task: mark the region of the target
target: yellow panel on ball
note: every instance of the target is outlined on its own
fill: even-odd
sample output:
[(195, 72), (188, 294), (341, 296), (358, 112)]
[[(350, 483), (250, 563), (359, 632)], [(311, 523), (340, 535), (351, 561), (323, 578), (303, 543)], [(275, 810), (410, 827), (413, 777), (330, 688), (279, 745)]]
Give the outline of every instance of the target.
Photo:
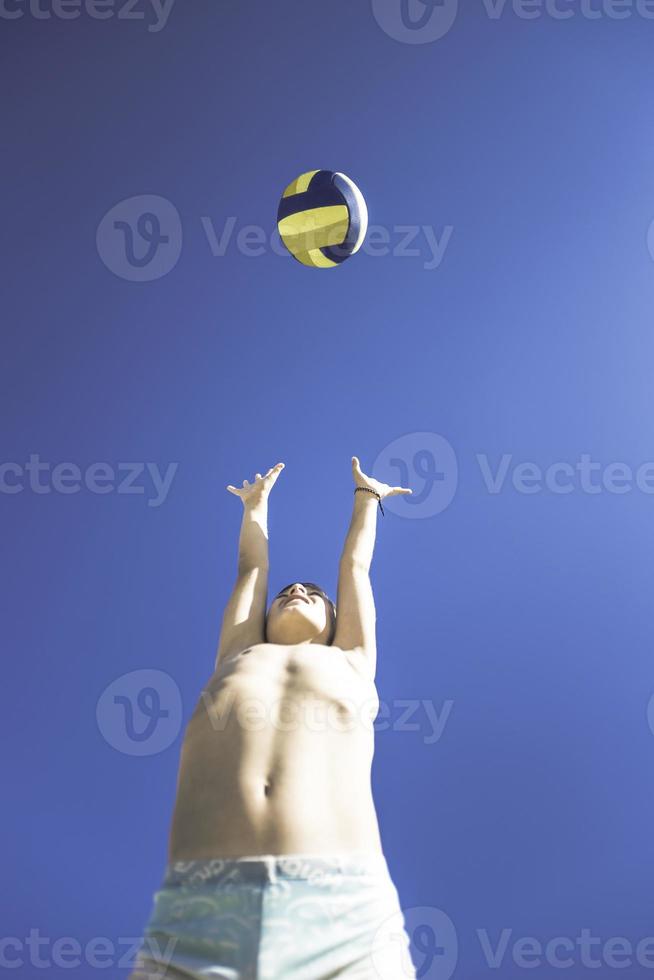
[(303, 252), (293, 253), (295, 258), (304, 265), (316, 268), (328, 268), (337, 265), (325, 255), (321, 249), (314, 249), (307, 252)]
[(346, 207), (339, 205), (305, 210), (289, 215), (278, 223), (279, 232), (286, 246), (294, 255), (299, 251), (306, 251), (341, 244), (345, 237), (349, 226), (349, 215)]

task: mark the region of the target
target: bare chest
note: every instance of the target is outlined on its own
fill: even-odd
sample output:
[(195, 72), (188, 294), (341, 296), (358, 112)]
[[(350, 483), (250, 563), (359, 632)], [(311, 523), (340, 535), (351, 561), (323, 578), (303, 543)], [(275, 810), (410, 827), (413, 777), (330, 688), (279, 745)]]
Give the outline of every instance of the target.
[(379, 709), (379, 701), (374, 681), (361, 662), (356, 659), (361, 655), (332, 646), (304, 644), (287, 647), (274, 644), (257, 644), (227, 658), (214, 673), (203, 690), (195, 712), (205, 709), (224, 716), (226, 711), (250, 711), (253, 718), (260, 711), (267, 716), (275, 704), (293, 707), (319, 705), (324, 709), (332, 707), (339, 716), (358, 716), (362, 722), (371, 724)]

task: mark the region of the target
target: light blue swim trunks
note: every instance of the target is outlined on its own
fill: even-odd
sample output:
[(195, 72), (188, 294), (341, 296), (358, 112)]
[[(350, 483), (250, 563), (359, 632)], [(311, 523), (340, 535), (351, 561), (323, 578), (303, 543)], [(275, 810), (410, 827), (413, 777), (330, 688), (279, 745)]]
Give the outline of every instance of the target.
[(312, 854), (303, 853), (175, 862), (168, 865), (160, 891), (155, 892), (153, 908), (132, 978), (138, 980), (328, 980), (338, 977), (354, 980), (416, 980), (407, 933), (397, 891), (382, 853)]

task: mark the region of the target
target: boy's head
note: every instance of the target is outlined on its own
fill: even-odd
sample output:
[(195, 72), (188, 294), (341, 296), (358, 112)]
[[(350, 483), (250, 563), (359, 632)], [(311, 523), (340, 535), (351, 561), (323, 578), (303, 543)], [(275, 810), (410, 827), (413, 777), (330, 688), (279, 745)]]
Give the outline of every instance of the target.
[(310, 582), (295, 582), (281, 589), (273, 600), (268, 611), (265, 624), (264, 638), (265, 642), (281, 644), (291, 644), (309, 642), (331, 645), (334, 637), (336, 624), (336, 608), (332, 600), (320, 586)]

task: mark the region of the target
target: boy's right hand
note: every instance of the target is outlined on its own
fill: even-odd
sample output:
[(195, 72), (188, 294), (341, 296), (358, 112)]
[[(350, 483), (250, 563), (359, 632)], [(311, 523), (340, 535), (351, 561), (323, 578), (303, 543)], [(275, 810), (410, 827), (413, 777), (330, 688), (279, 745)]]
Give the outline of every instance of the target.
[(228, 484), (226, 489), (240, 498), (245, 506), (251, 506), (266, 500), (279, 475), (285, 464), (279, 463), (267, 471), (263, 476), (259, 473), (255, 473), (255, 481), (251, 485), (248, 480), (244, 480), (241, 489)]

